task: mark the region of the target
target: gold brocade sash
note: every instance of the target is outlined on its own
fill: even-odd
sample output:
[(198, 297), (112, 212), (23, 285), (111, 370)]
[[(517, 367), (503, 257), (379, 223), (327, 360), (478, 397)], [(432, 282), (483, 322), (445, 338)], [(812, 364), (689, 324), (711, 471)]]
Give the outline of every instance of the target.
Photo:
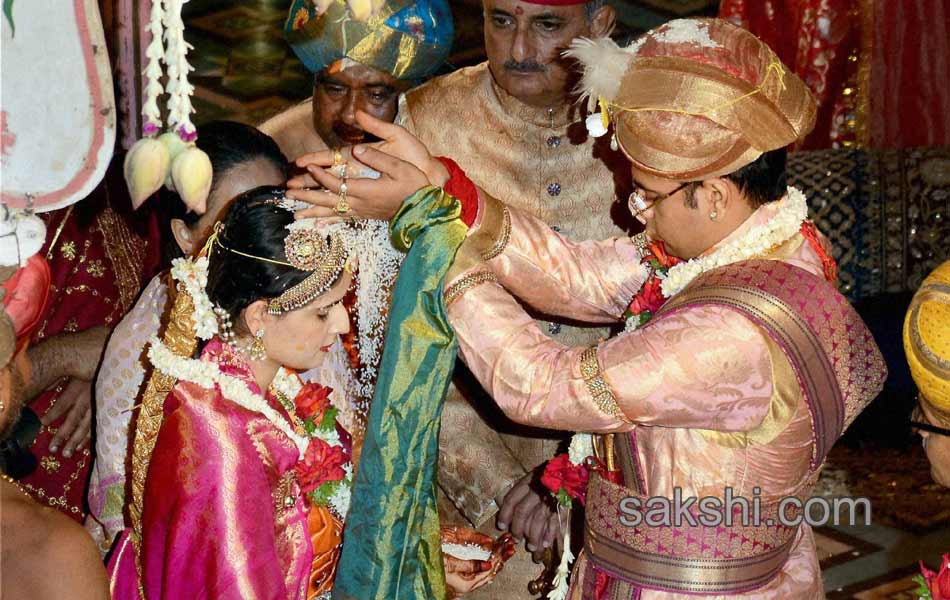
[[(846, 300), (826, 280), (782, 261), (754, 260), (732, 264), (700, 275), (682, 292), (669, 300), (646, 327), (682, 310), (701, 305), (720, 305), (737, 311), (753, 321), (780, 348), (790, 363), (811, 416), (813, 439), (812, 461), (796, 494), (803, 501), (812, 488), (827, 452), (860, 410), (878, 394), (886, 376), (883, 360), (866, 326)], [(762, 503), (759, 522), (708, 527), (700, 525), (655, 526), (643, 524), (627, 527), (621, 523), (620, 503), (627, 497), (637, 498), (644, 507), (646, 486), (634, 431), (615, 441), (615, 457), (626, 485), (616, 485), (593, 473), (587, 495), (586, 544), (592, 564), (611, 576), (612, 597), (630, 597), (627, 592), (637, 587), (700, 594), (734, 594), (755, 589), (767, 583), (783, 568), (799, 527), (784, 527), (778, 517), (778, 503)]]
[(882, 358), (866, 326), (844, 297), (827, 281), (800, 268), (778, 260), (752, 260), (732, 264), (703, 274), (665, 304), (651, 322), (698, 305), (719, 305), (738, 311), (759, 326), (768, 337), (781, 348), (796, 374), (805, 401), (811, 414), (814, 440), (811, 468), (818, 469), (831, 447), (849, 423), (879, 391), (885, 374)]
[[(780, 572), (788, 557), (798, 530), (797, 526), (784, 526), (778, 517), (779, 503), (761, 503), (760, 524), (742, 524), (737, 514), (731, 526), (706, 526), (690, 523), (654, 525), (625, 525), (621, 518), (630, 516), (622, 510), (622, 502), (628, 498), (636, 498), (640, 507), (648, 507), (648, 498), (593, 473), (588, 487), (585, 517), (585, 547), (592, 562), (615, 579), (614, 587), (626, 588), (632, 586), (664, 591), (705, 594), (736, 594), (755, 589), (767, 583)], [(785, 515), (790, 519), (796, 515), (789, 507)]]

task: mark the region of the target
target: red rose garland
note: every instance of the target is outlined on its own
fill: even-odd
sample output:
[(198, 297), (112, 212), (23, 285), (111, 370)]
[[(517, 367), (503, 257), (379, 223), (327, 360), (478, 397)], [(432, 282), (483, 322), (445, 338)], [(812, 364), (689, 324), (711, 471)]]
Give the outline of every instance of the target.
[(561, 505), (570, 506), (571, 499), (578, 499), (583, 506), (586, 501), (586, 490), (589, 477), (588, 469), (584, 464), (575, 465), (571, 462), (568, 453), (563, 453), (548, 461), (541, 478), (541, 483), (555, 495)]
[(633, 298), (624, 314), (625, 320), (630, 324), (627, 329), (635, 329), (645, 325), (667, 300), (662, 291), (662, 282), (670, 268), (684, 261), (666, 252), (665, 247), (662, 241), (650, 241), (646, 247), (646, 252), (640, 262), (652, 272), (638, 292)]
[(317, 422), (321, 422), (327, 409), (330, 405), (329, 397), (333, 389), (315, 383), (304, 384), (294, 401), (298, 417), (304, 420), (312, 419)]
[(344, 517), (349, 501), (349, 486), (351, 482), (351, 445), (349, 434), (337, 424), (338, 410), (329, 403), (332, 389), (314, 382), (310, 382), (302, 385), (294, 400), (295, 411), (310, 439), (307, 449), (294, 468), (299, 485), (312, 503), (319, 506), (331, 505)]
[(341, 481), (346, 475), (343, 465), (347, 462), (342, 446), (331, 446), (319, 438), (313, 438), (310, 443), (304, 456), (295, 466), (295, 471), (299, 485), (305, 494), (309, 494), (317, 489), (325, 483), (335, 483)]

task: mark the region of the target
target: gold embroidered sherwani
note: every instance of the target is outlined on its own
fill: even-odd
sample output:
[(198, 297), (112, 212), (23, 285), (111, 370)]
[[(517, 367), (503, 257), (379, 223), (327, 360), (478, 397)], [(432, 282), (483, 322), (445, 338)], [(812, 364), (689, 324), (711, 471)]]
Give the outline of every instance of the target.
[[(602, 239), (623, 232), (611, 219), (611, 207), (618, 197), (612, 173), (603, 160), (621, 158), (610, 151), (605, 139), (594, 148), (594, 138), (586, 137), (580, 116), (566, 104), (550, 110), (527, 106), (496, 85), (486, 62), (434, 79), (402, 96), (397, 121), (424, 142), (433, 155), (451, 156), (479, 187), (534, 216), (573, 240)], [(527, 473), (554, 456), (564, 435), (516, 426), (492, 409), (478, 383), (460, 368), (447, 397), (443, 414), (440, 444), (440, 487), (466, 520), (488, 534), (496, 534), (493, 517), (498, 508), (494, 500)], [(526, 584), (541, 572), (525, 552), (518, 552), (494, 583), (472, 594), (472, 598), (527, 598)], [(605, 329), (552, 324), (548, 318), (540, 321), (542, 328), (564, 344), (588, 344), (607, 334)], [(442, 497), (443, 517), (458, 520), (459, 514), (451, 515), (451, 505)], [(473, 402), (489, 407), (484, 413), (471, 406)]]
[(327, 145), (317, 133), (313, 126), (312, 117), (312, 98), (285, 110), (270, 118), (258, 126), (259, 130), (273, 138), (285, 156), (292, 161), (306, 153), (315, 152), (326, 149)]
[[(590, 321), (617, 322), (647, 275), (637, 247), (630, 238), (572, 244), (549, 231), (542, 222), (512, 209), (508, 242), (499, 256), (453, 279), (470, 285), (448, 285), (448, 318), (456, 332), (465, 362), (512, 420), (555, 428), (612, 434), (597, 441), (601, 456), (617, 457), (627, 489), (595, 476), (588, 491), (585, 545), (572, 578), (572, 599), (591, 598), (596, 576), (589, 559), (591, 545), (610, 536), (609, 527), (649, 550), (665, 544), (693, 554), (684, 539), (651, 540), (648, 526), (638, 531), (636, 540), (617, 521), (618, 491), (639, 487), (641, 495), (671, 497), (678, 487), (684, 497), (722, 496), (729, 485), (737, 496), (753, 497), (753, 487), (760, 487), (763, 503), (787, 496), (807, 497), (817, 475), (814, 424), (788, 357), (765, 331), (743, 313), (726, 305), (692, 304), (642, 329), (618, 336), (590, 348), (565, 346), (545, 338), (507, 291), (536, 307)], [(880, 353), (863, 324), (849, 323), (834, 340), (842, 355), (829, 351), (834, 364), (834, 378), (844, 395), (843, 427), (880, 391), (886, 372)], [(804, 524), (787, 538), (788, 554), (766, 585), (745, 593), (722, 594), (721, 598), (799, 599), (824, 597), (812, 530)], [(800, 233), (762, 258), (792, 265), (807, 278), (823, 275), (821, 259)], [(712, 249), (710, 253), (772, 219), (786, 199), (759, 208), (747, 222)], [(488, 209), (469, 240), (474, 240), (482, 228), (505, 231), (497, 204)], [(641, 600), (694, 597), (643, 588)], [(471, 278), (488, 265), (499, 281)], [(499, 232), (478, 243), (489, 249), (505, 237)], [(633, 598), (633, 588), (611, 590), (609, 597)], [(604, 554), (623, 567), (622, 551), (614, 550)], [(673, 570), (663, 567), (655, 577), (673, 577)], [(824, 442), (828, 447), (841, 432), (832, 432)]]

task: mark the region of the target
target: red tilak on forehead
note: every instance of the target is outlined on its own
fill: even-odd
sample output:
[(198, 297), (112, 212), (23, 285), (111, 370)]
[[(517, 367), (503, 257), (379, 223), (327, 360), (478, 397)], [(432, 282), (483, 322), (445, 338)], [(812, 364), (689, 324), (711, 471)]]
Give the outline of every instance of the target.
[(515, 7), (515, 14), (519, 16), (524, 14), (524, 9), (519, 6), (517, 7)]

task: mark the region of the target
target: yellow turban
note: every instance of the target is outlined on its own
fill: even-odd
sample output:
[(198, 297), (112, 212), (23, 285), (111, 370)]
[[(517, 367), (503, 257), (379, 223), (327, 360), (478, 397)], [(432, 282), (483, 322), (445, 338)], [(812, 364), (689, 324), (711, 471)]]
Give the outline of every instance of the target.
[(757, 159), (764, 152), (781, 148), (803, 138), (814, 127), (817, 105), (806, 85), (779, 60), (775, 53), (752, 33), (721, 19), (678, 19), (651, 30), (623, 49), (608, 39), (574, 41), (568, 55), (577, 58), (584, 68), (581, 91), (607, 111), (615, 125), (616, 139), (636, 167), (652, 174), (684, 182), (730, 174)]
[(922, 398), (945, 423), (950, 423), (950, 261), (942, 264), (927, 277), (913, 298), (905, 319), (903, 335), (904, 347), (912, 376), (921, 393)]

